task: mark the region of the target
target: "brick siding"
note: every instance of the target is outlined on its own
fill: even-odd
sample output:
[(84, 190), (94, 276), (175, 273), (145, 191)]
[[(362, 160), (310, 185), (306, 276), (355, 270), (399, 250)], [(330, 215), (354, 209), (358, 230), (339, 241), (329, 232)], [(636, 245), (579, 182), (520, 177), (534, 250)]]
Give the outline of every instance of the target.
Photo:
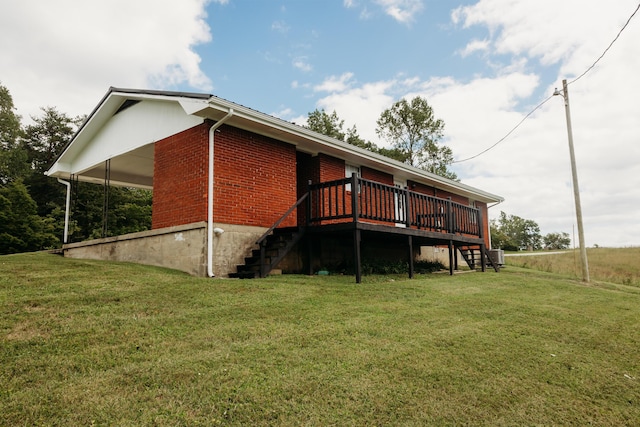
[[(296, 202), (296, 155), (294, 146), (229, 126), (221, 126), (215, 136), (214, 181), (214, 221), (223, 223), (269, 227)], [(153, 229), (207, 220), (208, 131), (211, 123), (203, 124), (179, 133), (155, 143), (153, 211), (152, 215)], [(297, 219), (293, 216), (284, 221), (283, 226), (295, 225)]]

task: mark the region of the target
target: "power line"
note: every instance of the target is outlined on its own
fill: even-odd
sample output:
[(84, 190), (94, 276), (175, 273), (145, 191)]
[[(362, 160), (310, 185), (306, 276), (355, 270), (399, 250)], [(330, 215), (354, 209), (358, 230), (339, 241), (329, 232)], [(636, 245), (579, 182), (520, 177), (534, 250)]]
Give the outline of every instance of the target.
[(499, 140), (491, 146), (479, 153), (473, 156), (460, 160), (453, 161), (452, 163), (460, 163), (466, 161), (471, 160), (489, 151), (505, 140), (507, 138), (519, 127), (521, 126), (523, 122), (529, 118), (534, 112), (540, 108), (553, 97), (553, 94), (539, 104), (532, 110), (514, 127), (504, 136)]
[(617, 40), (628, 25), (640, 8), (640, 2), (636, 9), (631, 15), (615, 37), (609, 45), (595, 62), (580, 75), (571, 81), (567, 83), (569, 85), (576, 82), (594, 68), (596, 65), (605, 55)]
[[(517, 129), (536, 111), (540, 108), (553, 97), (553, 94), (539, 104), (524, 117), (521, 121), (499, 140), (488, 148), (473, 156), (464, 159), (452, 161), (452, 164), (464, 162), (478, 157), (491, 150), (506, 139)], [(640, 2), (634, 11), (612, 41), (599, 57), (595, 60), (593, 64), (587, 68), (584, 72), (567, 84), (569, 85), (576, 82), (592, 70), (605, 55), (617, 40), (633, 18), (640, 9)]]

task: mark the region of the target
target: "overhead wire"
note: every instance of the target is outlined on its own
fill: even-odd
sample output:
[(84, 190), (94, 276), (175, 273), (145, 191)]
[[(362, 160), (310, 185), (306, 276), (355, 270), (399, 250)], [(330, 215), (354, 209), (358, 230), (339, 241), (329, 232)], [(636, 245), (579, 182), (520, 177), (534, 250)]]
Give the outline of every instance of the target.
[[(516, 130), (536, 111), (552, 98), (555, 95), (551, 95), (548, 97), (535, 107), (515, 126), (500, 139), (495, 143), (486, 149), (470, 157), (464, 159), (452, 161), (452, 164), (468, 161), (476, 158), (491, 150), (504, 141)], [(584, 72), (574, 79), (567, 83), (567, 85), (574, 83), (583, 77), (595, 67), (598, 63), (606, 54), (617, 40), (633, 18), (640, 9), (640, 2), (634, 11), (630, 16), (612, 41), (598, 58), (594, 62), (592, 65), (587, 68)]]

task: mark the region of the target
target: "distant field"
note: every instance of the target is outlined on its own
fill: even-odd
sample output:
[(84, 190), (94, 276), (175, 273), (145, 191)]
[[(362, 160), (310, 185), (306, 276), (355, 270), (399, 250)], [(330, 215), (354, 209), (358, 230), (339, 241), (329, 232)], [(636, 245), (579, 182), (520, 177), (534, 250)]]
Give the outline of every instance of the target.
[[(587, 250), (590, 278), (593, 280), (610, 282), (640, 287), (640, 247), (632, 247), (628, 248), (591, 248)], [(507, 265), (520, 267), (561, 274), (571, 277), (582, 278), (580, 255), (578, 250), (571, 250), (561, 254), (524, 256), (520, 257), (506, 257), (505, 261)]]
[(279, 276), (247, 281), (197, 278), (169, 270), (131, 264), (65, 259), (52, 254), (0, 255), (0, 425), (87, 426), (91, 425), (218, 426), (316, 426), (451, 425), (496, 426), (546, 425), (637, 426), (640, 415), (640, 288), (596, 281), (588, 286), (566, 276), (509, 266), (501, 272), (422, 275), (411, 281), (402, 276), (365, 276), (358, 286), (351, 276)]

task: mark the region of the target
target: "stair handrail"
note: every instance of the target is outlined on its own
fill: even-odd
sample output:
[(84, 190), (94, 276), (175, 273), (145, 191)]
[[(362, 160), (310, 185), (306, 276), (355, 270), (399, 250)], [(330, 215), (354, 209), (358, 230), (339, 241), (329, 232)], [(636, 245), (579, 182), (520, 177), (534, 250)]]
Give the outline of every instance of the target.
[(305, 200), (309, 195), (309, 191), (302, 196), (298, 200), (294, 205), (290, 207), (288, 211), (265, 232), (256, 242), (256, 244), (261, 245), (272, 232)]

